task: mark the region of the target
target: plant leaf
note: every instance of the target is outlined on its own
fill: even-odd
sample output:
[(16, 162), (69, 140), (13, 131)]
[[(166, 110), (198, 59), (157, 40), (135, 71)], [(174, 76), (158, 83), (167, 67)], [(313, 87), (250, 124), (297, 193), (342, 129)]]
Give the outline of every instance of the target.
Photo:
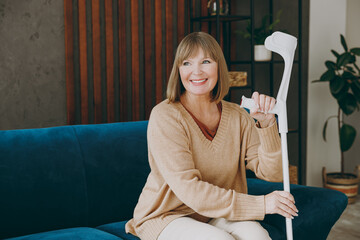
[(358, 80), (354, 80), (356, 81), (353, 81), (350, 85), (352, 91), (355, 97), (360, 104), (360, 84)]
[(357, 107), (357, 103), (356, 99), (353, 94), (349, 93), (347, 93), (345, 94), (339, 98), (338, 99), (338, 103), (343, 112), (347, 115), (349, 115), (353, 113)]
[(331, 80), (330, 83), (330, 89), (332, 94), (334, 95), (339, 94), (344, 87), (347, 83), (346, 80), (338, 76), (337, 76)]
[(345, 84), (344, 86), (339, 93), (335, 94), (331, 92), (330, 83), (329, 85), (330, 91), (333, 97), (339, 101), (339, 99), (343, 98), (348, 92), (349, 88), (349, 84)]
[(352, 53), (350, 59), (349, 63), (355, 63), (356, 62), (356, 58), (354, 54), (353, 56)]
[(337, 60), (337, 63), (336, 63), (339, 68), (342, 66), (344, 66), (349, 63), (352, 59), (352, 55), (350, 53), (346, 52), (342, 54), (341, 54)]
[(344, 152), (350, 149), (354, 142), (356, 135), (356, 129), (350, 125), (346, 124), (343, 124), (340, 130), (340, 143), (341, 151)]
[(341, 33), (340, 35), (341, 39), (341, 43), (343, 47), (346, 52), (348, 51), (348, 48), (344, 37)]
[(323, 139), (326, 143), (326, 131), (328, 123), (328, 120), (326, 120), (326, 122), (324, 124), (322, 133)]
[(269, 25), (269, 30), (273, 30), (276, 25), (280, 22), (280, 17), (282, 13), (282, 9), (280, 10), (276, 13), (275, 19), (274, 17), (273, 21), (274, 22)]
[(337, 68), (335, 62), (330, 61), (326, 61), (325, 63), (326, 67), (330, 70), (336, 70)]
[(352, 73), (356, 73), (353, 67), (349, 66), (346, 66), (345, 68)]
[(350, 49), (350, 51), (351, 52), (356, 55), (359, 56), (360, 56), (360, 48), (354, 48)]
[(322, 133), (324, 141), (326, 142), (326, 128), (327, 130), (328, 121), (332, 118), (337, 118), (338, 116), (337, 115), (333, 115), (333, 116), (328, 117), (324, 124), (323, 129), (323, 135)]
[(266, 15), (262, 18), (262, 22), (260, 30), (261, 29), (266, 29), (266, 23), (268, 22), (269, 16), (270, 15)]
[(348, 71), (344, 71), (342, 75), (342, 78), (348, 80), (352, 80), (357, 78), (353, 75), (354, 74)]
[(320, 80), (312, 80), (312, 83), (323, 82)]
[(282, 13), (283, 10), (281, 8), (276, 14), (275, 19), (280, 21), (280, 17)]
[(331, 50), (331, 51), (336, 58), (337, 58), (341, 55), (334, 50)]
[(333, 70), (329, 70), (327, 71), (323, 74), (322, 75), (320, 78), (320, 81), (331, 81), (335, 76), (335, 72)]

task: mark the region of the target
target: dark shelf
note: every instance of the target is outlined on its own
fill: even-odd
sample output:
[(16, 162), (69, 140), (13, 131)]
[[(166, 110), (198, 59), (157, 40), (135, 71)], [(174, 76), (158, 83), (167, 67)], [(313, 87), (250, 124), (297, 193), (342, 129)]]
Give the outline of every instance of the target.
[(231, 86), (230, 89), (251, 89), (251, 86), (249, 85), (245, 86)]
[[(284, 63), (284, 61), (282, 60), (273, 60), (271, 61), (254, 61), (254, 64), (263, 64), (276, 63), (274, 64)], [(252, 61), (230, 61), (230, 63), (231, 65), (236, 64), (252, 64)], [(293, 63), (299, 63), (298, 60), (294, 60), (296, 61), (293, 61)]]
[(251, 18), (250, 16), (234, 15), (218, 15), (220, 16), (215, 15), (213, 16), (206, 16), (191, 18), (191, 21), (200, 22), (206, 22), (217, 21), (217, 18), (219, 18), (219, 21), (222, 22), (243, 21), (242, 20), (252, 19)]
[[(236, 21), (250, 20), (254, 23), (255, 9), (255, 1), (249, 0), (249, 15), (225, 15), (203, 16), (197, 16), (190, 19), (190, 30), (192, 33), (194, 24), (199, 32), (202, 27), (204, 22), (210, 23), (203, 26), (208, 27), (208, 32), (212, 34), (216, 33), (216, 40), (223, 45), (224, 56), (229, 70), (236, 64), (239, 68), (246, 66), (248, 74), (247, 86), (235, 86), (231, 87), (229, 92), (224, 99), (228, 101), (238, 99), (242, 92), (246, 93), (255, 91), (254, 86), (259, 87), (255, 84), (257, 72), (256, 71), (258, 67), (269, 67), (269, 74), (268, 83), (266, 88), (270, 95), (274, 95), (274, 79), (276, 69), (285, 62), (280, 56), (273, 54), (271, 61), (260, 62), (254, 61), (254, 47), (255, 43), (254, 38), (250, 39), (250, 55), (244, 60), (231, 61), (231, 51), (236, 50), (236, 46), (231, 46), (231, 39), (234, 35), (232, 25)], [(302, 34), (302, 15), (303, 4), (308, 5), (298, 0), (299, 11), (298, 12), (298, 38), (299, 38), (297, 54), (297, 60), (293, 61), (294, 64), (293, 69), (297, 68), (297, 80), (299, 85), (298, 90), (298, 99), (292, 99), (299, 104), (299, 111), (297, 115), (299, 124), (298, 127), (288, 129), (288, 134), (292, 136), (292, 141), (297, 140), (297, 144), (293, 147), (289, 148), (290, 155), (298, 154), (298, 160), (296, 157), (292, 164), (298, 165), (299, 179), (299, 184), (305, 183), (306, 150), (306, 132), (303, 126), (307, 127), (303, 118), (302, 103), (306, 101), (306, 90), (303, 89), (301, 82), (308, 80), (302, 74), (303, 65)], [(200, 3), (200, 7), (206, 7), (201, 5), (202, 1), (196, 1), (190, 0), (190, 16), (194, 16), (193, 2)], [(269, 0), (268, 10), (270, 14), (274, 12), (273, 4), (274, 0)], [(254, 32), (255, 24), (251, 24), (251, 32)], [(233, 8), (233, 13), (240, 13)], [(273, 17), (271, 17), (269, 22), (273, 22)], [(220, 1), (216, 1), (218, 5)]]
[(288, 133), (297, 133), (300, 131), (297, 129), (288, 129)]

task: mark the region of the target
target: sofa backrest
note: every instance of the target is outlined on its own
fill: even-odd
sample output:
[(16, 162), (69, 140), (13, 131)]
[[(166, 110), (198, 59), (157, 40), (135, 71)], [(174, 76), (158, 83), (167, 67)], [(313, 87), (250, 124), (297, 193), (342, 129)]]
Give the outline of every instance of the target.
[(0, 131), (0, 238), (17, 236), (56, 229), (81, 226), (95, 226), (106, 223), (130, 219), (149, 172), (147, 156), (147, 142), (146, 137), (147, 121), (137, 122), (67, 126), (37, 129)]

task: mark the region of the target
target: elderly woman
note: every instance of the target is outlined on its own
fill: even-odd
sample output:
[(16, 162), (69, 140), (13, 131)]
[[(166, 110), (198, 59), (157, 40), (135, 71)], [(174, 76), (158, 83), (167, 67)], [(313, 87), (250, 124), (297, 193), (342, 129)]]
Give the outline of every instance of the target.
[(259, 108), (251, 110), (250, 115), (238, 105), (222, 100), (228, 91), (228, 71), (221, 48), (213, 37), (203, 32), (194, 32), (185, 37), (178, 46), (167, 90), (167, 99), (153, 108), (150, 118), (148, 129), (148, 153), (151, 170), (134, 212), (133, 219), (126, 224), (126, 231), (138, 236), (143, 240), (223, 240), (246, 239), (270, 239), (269, 234), (256, 220), (262, 220), (266, 214), (276, 213), (289, 218), (298, 215), (293, 196), (288, 192), (276, 191), (264, 196), (247, 195), (246, 169), (252, 170), (257, 177), (269, 181), (282, 181), (281, 146), (275, 116), (266, 113), (275, 106), (275, 99), (255, 92), (252, 97)]

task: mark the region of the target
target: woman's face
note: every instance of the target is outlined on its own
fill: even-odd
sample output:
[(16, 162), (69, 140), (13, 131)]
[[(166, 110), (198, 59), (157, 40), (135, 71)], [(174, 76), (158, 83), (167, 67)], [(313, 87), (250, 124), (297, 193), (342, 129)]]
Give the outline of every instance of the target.
[(186, 93), (189, 94), (198, 96), (205, 95), (210, 96), (211, 91), (213, 90), (217, 82), (218, 78), (218, 64), (212, 59), (208, 56), (204, 56), (204, 52), (200, 47), (197, 53), (187, 59), (185, 59), (179, 68), (180, 76), (182, 83), (186, 90)]

